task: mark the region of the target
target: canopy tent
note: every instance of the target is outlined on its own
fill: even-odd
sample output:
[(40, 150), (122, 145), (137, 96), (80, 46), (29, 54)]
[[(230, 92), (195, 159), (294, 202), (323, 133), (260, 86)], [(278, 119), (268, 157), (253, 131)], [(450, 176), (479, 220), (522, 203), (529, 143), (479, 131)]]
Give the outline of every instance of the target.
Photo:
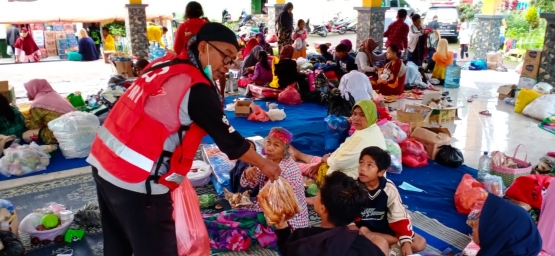
[[(115, 20), (124, 21), (127, 15), (127, 8), (124, 6), (130, 2), (127, 0), (106, 0), (86, 1), (64, 0), (39, 0), (35, 2), (0, 2), (0, 24), (24, 24), (50, 22), (92, 22), (111, 21)], [(149, 5), (146, 9), (147, 19), (173, 19), (171, 5), (164, 4), (163, 1), (149, 0), (143, 0), (143, 3)]]

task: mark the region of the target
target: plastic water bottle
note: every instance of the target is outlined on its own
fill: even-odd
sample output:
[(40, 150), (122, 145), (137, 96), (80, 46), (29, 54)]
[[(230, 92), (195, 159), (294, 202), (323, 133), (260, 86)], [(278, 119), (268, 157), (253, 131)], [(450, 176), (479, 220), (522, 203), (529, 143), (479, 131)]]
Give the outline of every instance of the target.
[(97, 106), (97, 102), (96, 97), (92, 96), (91, 96), (88, 102), (89, 106), (89, 107), (93, 108)]
[(454, 59), (452, 65), (447, 66), (446, 70), (446, 74), (444, 82), (444, 87), (447, 88), (458, 88), (460, 87), (460, 83), (461, 73), (462, 68), (457, 65), (456, 63), (457, 53), (453, 54)]
[(10, 213), (14, 213), (13, 212), (15, 209), (13, 203), (11, 201), (3, 199), (0, 199), (0, 209), (2, 208), (6, 208)]
[(484, 151), (483, 155), (480, 157), (479, 162), (478, 171), (478, 175), (477, 179), (479, 182), (483, 182), (486, 175), (489, 174), (490, 170), (490, 165), (491, 159), (487, 151)]

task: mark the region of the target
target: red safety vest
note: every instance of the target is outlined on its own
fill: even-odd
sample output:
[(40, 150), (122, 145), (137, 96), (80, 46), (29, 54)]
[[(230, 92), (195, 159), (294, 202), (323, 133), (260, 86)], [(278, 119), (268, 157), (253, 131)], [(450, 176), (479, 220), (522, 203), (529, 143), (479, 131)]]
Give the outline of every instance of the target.
[[(107, 119), (99, 130), (92, 145), (91, 153), (105, 170), (120, 180), (130, 183), (137, 183), (151, 180), (158, 181), (158, 170), (162, 163), (163, 157), (170, 157), (170, 164), (165, 179), (179, 184), (190, 169), (199, 145), (206, 132), (194, 123), (188, 126), (183, 126), (179, 118), (180, 106), (184, 97), (191, 86), (198, 83), (211, 84), (200, 71), (186, 60), (174, 59), (155, 64), (135, 81), (118, 100)], [(163, 146), (167, 138), (179, 131), (180, 143), (173, 152), (164, 151)], [(168, 79), (177, 75), (183, 76), (183, 86), (163, 86)], [(149, 190), (151, 186), (147, 185), (147, 192)]]

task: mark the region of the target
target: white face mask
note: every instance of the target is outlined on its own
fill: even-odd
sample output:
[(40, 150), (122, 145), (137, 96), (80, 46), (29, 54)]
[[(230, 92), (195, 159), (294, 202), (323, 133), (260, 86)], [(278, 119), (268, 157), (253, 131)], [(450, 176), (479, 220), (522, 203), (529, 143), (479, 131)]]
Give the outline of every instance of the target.
[(207, 51), (208, 63), (204, 69), (203, 71), (206, 76), (211, 80), (213, 80), (212, 68), (210, 64), (209, 63), (210, 59), (209, 54), (209, 45), (207, 42)]
[(26, 37), (27, 35), (27, 33), (21, 33), (21, 37)]

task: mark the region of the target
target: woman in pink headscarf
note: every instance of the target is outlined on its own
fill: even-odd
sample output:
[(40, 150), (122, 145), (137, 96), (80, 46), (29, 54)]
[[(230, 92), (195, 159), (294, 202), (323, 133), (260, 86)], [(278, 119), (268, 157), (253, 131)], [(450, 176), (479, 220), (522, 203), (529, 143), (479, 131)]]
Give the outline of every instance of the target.
[(541, 237), (543, 241), (542, 249), (549, 255), (555, 255), (555, 221), (554, 217), (555, 211), (555, 184), (551, 183), (544, 196), (543, 199), (539, 221), (538, 225), (538, 229), (540, 233)]
[(24, 84), (28, 97), (31, 102), (30, 117), (25, 120), (25, 124), (29, 131), (25, 132), (22, 137), (28, 142), (33, 141), (40, 141), (47, 144), (57, 143), (57, 141), (53, 134), (49, 129), (47, 125), (48, 123), (64, 114), (76, 110), (69, 102), (56, 92), (46, 80), (42, 79), (34, 79)]

